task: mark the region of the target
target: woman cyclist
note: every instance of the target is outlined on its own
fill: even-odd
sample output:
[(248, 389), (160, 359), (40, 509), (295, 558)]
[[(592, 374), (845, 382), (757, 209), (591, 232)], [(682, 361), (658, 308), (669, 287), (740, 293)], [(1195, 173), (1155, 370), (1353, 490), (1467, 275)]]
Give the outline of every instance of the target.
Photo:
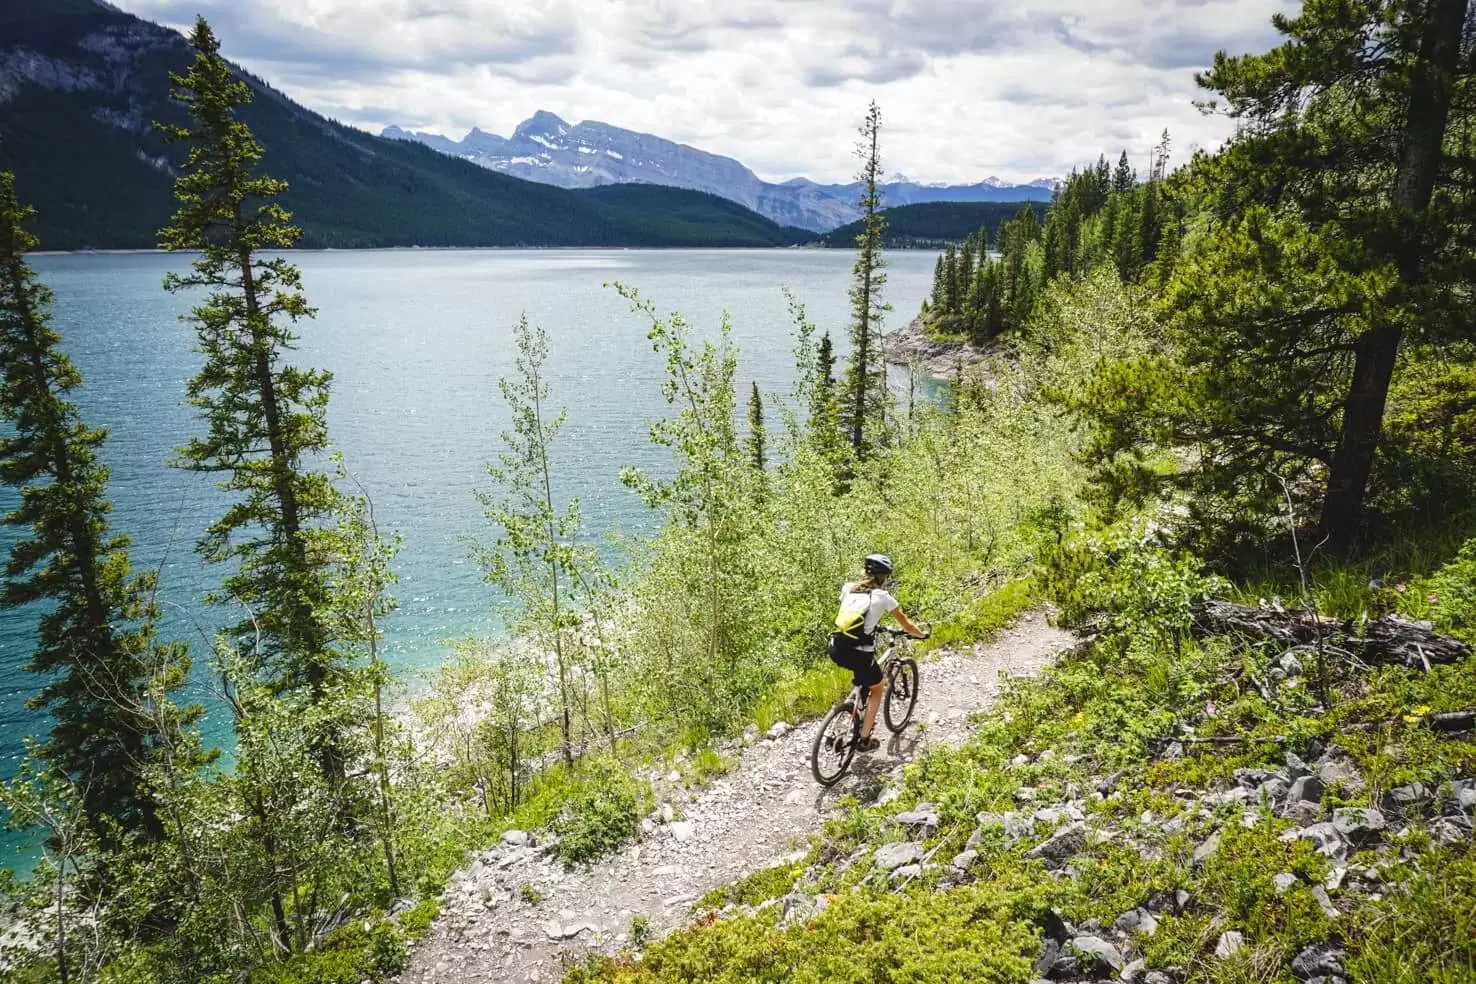
[(875, 657), (875, 633), (880, 620), (889, 613), (914, 638), (923, 639), (928, 636), (912, 622), (884, 586), (892, 574), (893, 566), (889, 556), (872, 554), (865, 557), (863, 577), (843, 585), (840, 596), (840, 609), (835, 619), (836, 629), (830, 637), (829, 656), (833, 662), (853, 672), (853, 685), (869, 688), (869, 697), (864, 715), (858, 750), (869, 751), (878, 748), (880, 743), (872, 735), (875, 718), (883, 696), (882, 671)]

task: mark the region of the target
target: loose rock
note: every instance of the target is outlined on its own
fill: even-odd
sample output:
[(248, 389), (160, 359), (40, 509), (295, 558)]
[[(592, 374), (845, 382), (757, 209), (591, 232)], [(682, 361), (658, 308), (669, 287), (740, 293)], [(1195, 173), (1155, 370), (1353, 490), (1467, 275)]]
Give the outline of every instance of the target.
[(1092, 966), (1109, 968), (1115, 972), (1121, 970), (1125, 962), (1122, 953), (1116, 946), (1096, 936), (1077, 936), (1068, 943), (1068, 950), (1081, 955), (1080, 959), (1084, 963)]
[(1335, 811), (1332, 820), (1334, 830), (1356, 847), (1364, 847), (1377, 841), (1388, 827), (1387, 821), (1383, 814), (1376, 810), (1364, 808), (1342, 808)]
[(1300, 952), (1292, 961), (1291, 968), (1293, 975), (1300, 980), (1307, 981), (1322, 977), (1343, 975), (1346, 949), (1336, 944), (1328, 942), (1311, 945)]
[(1222, 960), (1229, 959), (1239, 952), (1244, 946), (1244, 937), (1239, 931), (1227, 931), (1220, 936), (1215, 951), (1215, 956)]
[(1049, 868), (1059, 867), (1084, 849), (1086, 840), (1086, 824), (1081, 822), (1074, 822), (1058, 830), (1051, 838), (1027, 852), (1026, 857), (1044, 860)]
[(874, 862), (879, 869), (889, 872), (904, 865), (920, 862), (924, 853), (922, 847), (915, 843), (905, 842), (884, 845), (876, 850), (874, 857)]

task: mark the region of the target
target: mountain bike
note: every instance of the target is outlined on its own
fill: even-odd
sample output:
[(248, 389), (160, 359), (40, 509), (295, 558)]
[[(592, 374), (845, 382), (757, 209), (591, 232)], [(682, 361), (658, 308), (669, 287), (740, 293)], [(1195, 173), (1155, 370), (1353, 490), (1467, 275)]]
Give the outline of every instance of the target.
[[(838, 782), (848, 770), (860, 740), (865, 711), (871, 688), (857, 685), (845, 700), (835, 704), (824, 719), (814, 739), (811, 756), (812, 774), (822, 786), (829, 787)], [(879, 626), (876, 635), (889, 637), (892, 641), (880, 661), (884, 682), (876, 685), (886, 687), (882, 710), (885, 725), (894, 734), (901, 733), (911, 721), (918, 697), (920, 676), (917, 662), (906, 654), (912, 638), (903, 630)]]

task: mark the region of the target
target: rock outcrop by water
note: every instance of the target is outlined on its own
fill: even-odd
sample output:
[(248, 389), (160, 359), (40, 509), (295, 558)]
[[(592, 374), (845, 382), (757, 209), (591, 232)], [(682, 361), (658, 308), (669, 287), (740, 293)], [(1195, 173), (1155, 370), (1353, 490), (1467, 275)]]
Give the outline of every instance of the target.
[(986, 359), (990, 351), (967, 342), (944, 341), (932, 338), (920, 317), (914, 319), (904, 327), (884, 336), (884, 356), (887, 364), (911, 367), (920, 374), (939, 379), (953, 379), (962, 373), (967, 373)]

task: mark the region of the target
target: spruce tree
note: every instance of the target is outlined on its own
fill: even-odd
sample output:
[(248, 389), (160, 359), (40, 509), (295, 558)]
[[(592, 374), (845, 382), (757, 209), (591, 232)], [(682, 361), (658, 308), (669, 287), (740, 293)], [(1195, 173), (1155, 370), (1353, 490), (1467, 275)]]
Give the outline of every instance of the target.
[(0, 478), (20, 491), (20, 504), (4, 521), (27, 534), (12, 546), (0, 601), (4, 608), (44, 605), (29, 669), (47, 680), (29, 705), (50, 710), (56, 723), (41, 751), (54, 768), (72, 778), (89, 824), (110, 844), (117, 832), (157, 839), (165, 834), (158, 803), (151, 793), (162, 758), (175, 770), (194, 770), (202, 763), (197, 744), (184, 736), (200, 711), (171, 704), (169, 695), (183, 684), (190, 668), (185, 647), (156, 639), (155, 575), (131, 572), (127, 538), (111, 533), (106, 495), (109, 473), (98, 457), (107, 432), (87, 426), (68, 396), (82, 381), (49, 322), (50, 291), (39, 282), (24, 256), (38, 244), (23, 226), (33, 212), (18, 202), (12, 173), (0, 173), (0, 410), (11, 432), (0, 441)]
[(947, 282), (946, 253), (940, 253), (936, 262), (930, 296), (932, 310), (946, 312), (947, 296)]
[[(253, 98), (247, 84), (233, 77), (208, 24), (200, 17), (189, 40), (197, 56), (187, 74), (171, 74), (173, 98), (189, 112), (186, 126), (157, 124), (166, 137), (189, 146), (174, 189), (180, 207), (160, 238), (165, 249), (198, 251), (189, 275), (168, 274), (164, 287), (173, 292), (204, 287), (210, 292), (187, 318), (195, 327), (205, 364), (188, 385), (189, 400), (205, 421), (207, 432), (180, 450), (180, 467), (218, 474), (233, 503), (200, 540), (199, 551), (210, 561), (231, 565), (215, 601), (251, 615), (232, 630), (242, 649), (250, 649), (275, 693), (303, 692), (314, 706), (327, 707), (350, 672), (321, 614), (327, 610), (331, 560), (309, 549), (311, 528), (329, 523), (339, 507), (339, 495), (327, 474), (310, 466), (311, 459), (329, 449), (326, 421), (330, 373), (287, 365), (283, 356), (295, 347), (294, 322), (314, 316), (301, 290), (300, 270), (273, 252), (293, 247), (300, 233), (277, 200), (286, 183), (257, 173), (263, 150), (236, 112)], [(344, 767), (333, 735), (344, 723), (326, 720), (318, 751), (326, 774), (341, 775)]]
[(1113, 192), (1120, 195), (1131, 191), (1136, 184), (1136, 178), (1130, 166), (1127, 154), (1123, 150), (1113, 176), (1112, 187)]
[(851, 310), (850, 351), (844, 382), (842, 408), (851, 448), (859, 460), (863, 460), (882, 437), (887, 396), (881, 320), (890, 306), (882, 301), (882, 289), (886, 281), (882, 248), (887, 222), (881, 211), (880, 179), (882, 175), (879, 148), (881, 121), (879, 106), (872, 101), (860, 129), (861, 139), (856, 150), (862, 163), (858, 178), (861, 188), (862, 231), (857, 236), (858, 253), (853, 272), (853, 283), (850, 293)]
[(749, 427), (747, 442), (750, 460), (756, 472), (762, 474), (766, 469), (766, 435), (762, 397), (756, 381), (752, 385), (752, 389), (748, 407)]

